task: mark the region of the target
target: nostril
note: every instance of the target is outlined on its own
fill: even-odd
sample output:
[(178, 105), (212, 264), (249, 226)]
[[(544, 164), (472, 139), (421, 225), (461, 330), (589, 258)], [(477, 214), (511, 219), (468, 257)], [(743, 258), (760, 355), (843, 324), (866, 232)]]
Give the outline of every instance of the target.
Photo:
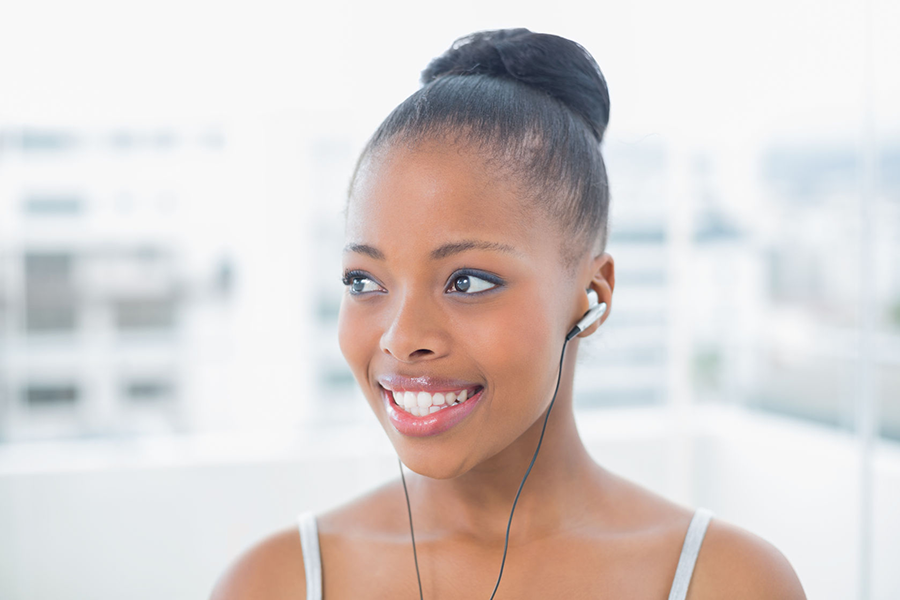
[(383, 347), (382, 350), (386, 355), (391, 356), (399, 360), (408, 360), (425, 358), (436, 353), (429, 349), (419, 349), (410, 353), (407, 358), (404, 358), (402, 354), (396, 354), (387, 347)]

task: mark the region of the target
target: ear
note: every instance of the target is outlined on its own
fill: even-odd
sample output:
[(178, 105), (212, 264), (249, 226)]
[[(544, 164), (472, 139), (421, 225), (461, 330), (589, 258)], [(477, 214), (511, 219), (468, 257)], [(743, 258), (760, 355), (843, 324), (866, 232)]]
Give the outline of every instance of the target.
[[(613, 256), (605, 252), (591, 259), (583, 279), (588, 281), (584, 289), (593, 289), (597, 294), (599, 303), (605, 303), (607, 307), (602, 317), (577, 336), (583, 338), (592, 335), (609, 316), (612, 306), (612, 298), (615, 282), (615, 272)], [(583, 301), (584, 307), (582, 314), (588, 310), (588, 300), (586, 294)]]

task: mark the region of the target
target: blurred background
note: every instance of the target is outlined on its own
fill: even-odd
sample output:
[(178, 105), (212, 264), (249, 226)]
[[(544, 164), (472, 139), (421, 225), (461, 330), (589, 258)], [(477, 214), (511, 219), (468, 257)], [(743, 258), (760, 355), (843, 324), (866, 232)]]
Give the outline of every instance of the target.
[(411, 1), (229, 4), (184, 0), (151, 3), (37, 1), (0, 3), (0, 597), (7, 599), (202, 598), (239, 552), (308, 509), (322, 511), (397, 475), (394, 455), (343, 360), (335, 340), (340, 284), (341, 212), (354, 159), (382, 117), (417, 87), (418, 72), (456, 38), (475, 30), (521, 26), (571, 37), (593, 53), (608, 80), (612, 101), (611, 122), (604, 144), (612, 188), (610, 252), (616, 260), (615, 311), (583, 348), (576, 384), (579, 427), (597, 462), (681, 503), (703, 506), (774, 543), (793, 564), (810, 598), (867, 600), (900, 598), (900, 286), (900, 4), (886, 0), (762, 0), (746, 6), (709, 0), (529, 3), (493, 0), (429, 6)]

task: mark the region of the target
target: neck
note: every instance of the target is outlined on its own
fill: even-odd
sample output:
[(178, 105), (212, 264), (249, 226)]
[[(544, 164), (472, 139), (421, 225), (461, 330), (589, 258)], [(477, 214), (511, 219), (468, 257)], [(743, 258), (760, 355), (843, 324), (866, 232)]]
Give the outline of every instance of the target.
[[(587, 496), (596, 493), (595, 484), (600, 470), (588, 454), (579, 436), (575, 422), (572, 401), (572, 385), (577, 346), (570, 343), (557, 396), (549, 416), (539, 452), (522, 490), (514, 515), (510, 539), (531, 539), (566, 527), (567, 519), (583, 514), (577, 508), (589, 500)], [(412, 484), (419, 508), (416, 516), (422, 523), (423, 531), (454, 530), (491, 543), (504, 537), (514, 499), (537, 449), (546, 411), (517, 440), (499, 453), (458, 477), (446, 481), (417, 476)]]

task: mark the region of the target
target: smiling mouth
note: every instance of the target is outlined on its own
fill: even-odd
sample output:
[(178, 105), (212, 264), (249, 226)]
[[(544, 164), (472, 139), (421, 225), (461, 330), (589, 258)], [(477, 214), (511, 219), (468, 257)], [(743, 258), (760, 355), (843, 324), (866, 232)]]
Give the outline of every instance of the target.
[(393, 391), (383, 388), (390, 396), (397, 407), (403, 411), (414, 416), (421, 417), (427, 416), (465, 403), (475, 396), (482, 390), (483, 386), (477, 385), (468, 388), (445, 392), (430, 393), (425, 391)]

